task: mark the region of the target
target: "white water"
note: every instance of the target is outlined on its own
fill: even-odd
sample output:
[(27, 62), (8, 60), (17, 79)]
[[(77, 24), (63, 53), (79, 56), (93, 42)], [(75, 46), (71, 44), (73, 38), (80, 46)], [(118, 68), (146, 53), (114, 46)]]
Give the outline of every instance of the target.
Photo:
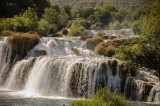
[(9, 70), (10, 64), (11, 50), (11, 48), (8, 44), (8, 38), (5, 37), (1, 39), (3, 40), (0, 41), (0, 85), (3, 85), (4, 83), (3, 79), (4, 81), (6, 77)]
[[(28, 53), (26, 57), (20, 61), (14, 63), (16, 64), (11, 64), (10, 60), (12, 52), (10, 45), (8, 43), (8, 38), (5, 38), (0, 41), (0, 83), (1, 81), (0, 87), (4, 89), (19, 91), (17, 93), (26, 97), (85, 97), (89, 97), (94, 94), (96, 89), (100, 87), (107, 86), (111, 90), (119, 93), (124, 90), (124, 94), (129, 95), (130, 100), (147, 100), (151, 102), (160, 102), (160, 95), (159, 90), (160, 86), (156, 84), (159, 82), (159, 78), (147, 72), (141, 71), (134, 77), (127, 77), (126, 80), (126, 85), (122, 87), (122, 77), (121, 62), (116, 59), (106, 58), (95, 55), (91, 50), (87, 49), (86, 43), (82, 41), (75, 37), (75, 38), (64, 37), (62, 38), (41, 38), (41, 42), (32, 49)], [(152, 89), (151, 88), (147, 91), (148, 84), (151, 85)]]
[[(117, 67), (115, 71), (117, 71), (115, 77), (112, 73), (112, 69), (109, 65), (108, 62), (114, 61), (116, 60), (108, 60), (103, 58), (95, 57), (89, 58), (91, 57), (63, 56), (52, 57), (48, 56), (45, 56), (41, 57), (37, 57), (33, 66), (30, 70), (27, 70), (30, 72), (28, 76), (27, 80), (22, 88), (22, 89), (26, 95), (27, 92), (27, 96), (41, 95), (44, 96), (66, 96), (64, 97), (70, 96), (74, 96), (78, 97), (86, 95), (87, 96), (92, 96), (95, 91), (96, 86), (98, 87), (101, 82), (99, 80), (103, 81), (104, 85), (106, 85), (110, 88), (111, 88), (115, 91), (120, 91), (120, 84), (119, 71), (118, 64), (116, 65)], [(22, 69), (27, 65), (31, 63), (28, 63), (33, 61), (29, 58), (28, 60), (24, 60), (16, 64), (12, 71), (7, 84), (6, 84), (8, 89), (12, 89), (16, 86), (17, 87), (23, 85), (20, 83), (14, 83), (14, 81), (18, 82), (16, 81), (21, 78), (20, 77), (17, 73), (18, 73), (20, 68), (21, 70), (22, 75), (26, 70)], [(102, 64), (107, 66), (103, 68)], [(108, 77), (107, 79), (105, 78)], [(73, 88), (76, 87), (75, 89)]]

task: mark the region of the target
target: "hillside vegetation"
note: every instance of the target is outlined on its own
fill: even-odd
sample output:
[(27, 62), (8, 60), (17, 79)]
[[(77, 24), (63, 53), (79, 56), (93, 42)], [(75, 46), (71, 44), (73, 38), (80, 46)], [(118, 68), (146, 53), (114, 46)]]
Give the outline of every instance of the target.
[(135, 10), (143, 5), (148, 1), (150, 0), (50, 0), (52, 4), (53, 3), (55, 2), (58, 3), (61, 5), (63, 3), (67, 3), (71, 5), (72, 6), (74, 7), (72, 8), (80, 9), (85, 7), (88, 6), (95, 7), (93, 6), (99, 5), (105, 3), (110, 3), (118, 6), (121, 7), (122, 11), (124, 9), (126, 11), (131, 12), (135, 11)]

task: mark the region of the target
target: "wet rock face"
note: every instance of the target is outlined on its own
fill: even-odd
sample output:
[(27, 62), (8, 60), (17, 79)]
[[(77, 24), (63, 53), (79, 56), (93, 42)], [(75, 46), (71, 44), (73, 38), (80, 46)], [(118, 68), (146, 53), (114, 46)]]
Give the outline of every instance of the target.
[(47, 55), (47, 51), (42, 49), (39, 49), (35, 50), (35, 55), (38, 56), (42, 56)]
[(13, 61), (22, 59), (27, 55), (28, 51), (32, 49), (33, 47), (39, 43), (39, 39), (34, 39), (22, 37), (11, 37), (10, 39), (9, 37), (9, 42), (11, 46), (12, 49), (11, 62)]
[(147, 99), (149, 95), (149, 93), (151, 89), (153, 86), (152, 85), (147, 83), (147, 82), (140, 80), (136, 80), (132, 77), (131, 77), (127, 78), (127, 79), (125, 91), (125, 94), (127, 98), (131, 100), (142, 101), (147, 101)]
[(160, 84), (155, 85), (153, 88), (152, 88), (150, 93), (148, 99), (149, 102), (153, 102), (160, 103)]
[(133, 77), (131, 76), (126, 79), (126, 81), (124, 93), (127, 98), (131, 100), (142, 101), (148, 101), (157, 102), (157, 100), (159, 97), (159, 92), (160, 88), (158, 91), (157, 87), (158, 88), (157, 86), (155, 90), (155, 86), (159, 81), (158, 77), (154, 76), (151, 72), (147, 72), (145, 71), (139, 70), (136, 76)]

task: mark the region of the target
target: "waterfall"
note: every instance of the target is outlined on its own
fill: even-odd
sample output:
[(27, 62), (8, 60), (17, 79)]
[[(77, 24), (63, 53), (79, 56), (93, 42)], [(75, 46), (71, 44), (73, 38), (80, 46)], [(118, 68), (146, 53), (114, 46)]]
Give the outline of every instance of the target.
[(153, 88), (152, 88), (150, 93), (148, 99), (149, 102), (153, 102), (160, 103), (160, 84), (155, 85)]
[(72, 55), (85, 56), (95, 56), (95, 55), (92, 50), (87, 49), (86, 45), (84, 44), (86, 43), (80, 40), (76, 37), (77, 38), (72, 38), (68, 37), (70, 38), (64, 37), (65, 38), (61, 37), (63, 38), (41, 38), (41, 43), (40, 43), (36, 46), (29, 52), (27, 57), (33, 57), (42, 55), (57, 56), (61, 55), (62, 56)]
[(121, 65), (121, 61), (114, 58), (109, 58), (96, 55), (93, 51), (89, 50), (86, 46), (86, 42), (80, 40), (76, 37), (69, 37), (53, 38), (47, 37), (41, 38), (39, 44), (38, 44), (28, 51), (24, 58), (17, 60), (11, 60), (11, 55), (13, 59), (16, 58), (17, 53), (13, 53), (11, 46), (8, 41), (9, 41), (9, 37), (4, 37), (0, 42), (0, 87), (10, 90), (17, 91), (21, 92), (24, 96), (30, 96), (28, 97), (37, 96), (45, 96), (49, 97), (51, 96), (74, 97), (91, 97), (99, 87), (108, 87), (112, 91), (124, 94), (127, 98), (131, 100), (142, 101), (159, 102), (160, 98), (160, 86), (158, 85), (159, 81), (158, 77), (149, 72), (141, 70), (138, 70), (135, 76), (130, 75), (122, 69)]
[[(107, 86), (113, 90), (114, 91), (120, 91), (120, 87), (121, 83), (119, 72), (119, 64), (120, 64), (117, 60), (95, 57), (89, 58), (91, 57), (63, 56), (44, 56), (36, 58), (33, 63), (33, 59), (22, 60), (15, 65), (12, 71), (13, 71), (10, 77), (7, 85), (9, 89), (12, 89), (16, 87), (22, 86), (22, 82), (26, 84), (21, 89), (28, 94), (33, 95), (54, 96), (62, 96), (85, 97), (83, 96), (89, 97), (94, 94), (96, 88), (100, 87), (101, 86)], [(113, 68), (111, 62), (113, 62), (116, 61), (116, 68)], [(33, 67), (28, 70), (29, 74), (26, 74), (26, 67)], [(28, 77), (27, 81), (23, 81), (25, 80), (23, 79), (27, 77), (28, 75)], [(21, 74), (21, 76), (19, 75), (17, 74)], [(115, 73), (112, 72), (114, 71)]]
[(0, 41), (0, 85), (3, 85), (5, 82), (5, 80), (9, 72), (10, 66), (11, 51), (11, 48), (8, 44), (8, 39), (9, 38), (5, 37), (1, 39), (3, 40)]

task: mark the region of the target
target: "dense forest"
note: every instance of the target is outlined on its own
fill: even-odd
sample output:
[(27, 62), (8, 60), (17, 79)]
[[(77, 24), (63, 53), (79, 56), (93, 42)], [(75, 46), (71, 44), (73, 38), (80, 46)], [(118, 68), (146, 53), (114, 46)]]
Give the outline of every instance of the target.
[(143, 5), (148, 1), (150, 0), (126, 0), (128, 1), (124, 0), (86, 0), (88, 1), (84, 0), (50, 0), (52, 4), (53, 3), (55, 2), (57, 3), (61, 5), (61, 4), (66, 3), (70, 4), (70, 6), (74, 7), (72, 8), (80, 9), (84, 7), (91, 6), (89, 7), (94, 7), (98, 5), (105, 4), (103, 3), (108, 3), (113, 5), (117, 5), (121, 8), (120, 9), (130, 12), (136, 11), (135, 10)]
[[(48, 0), (29, 0), (31, 1), (26, 0), (22, 2), (22, 1), (21, 1), (4, 0), (0, 1), (0, 23), (1, 21), (0, 27), (0, 31), (5, 32), (13, 31), (18, 32), (23, 32), (34, 31), (39, 33), (44, 36), (51, 33), (55, 33), (61, 31), (65, 33), (68, 32), (64, 29), (69, 28), (71, 29), (71, 32), (67, 35), (80, 35), (84, 29), (114, 29), (129, 28), (136, 25), (133, 24), (134, 20), (134, 16), (130, 14), (127, 10), (130, 10), (127, 8), (123, 9), (120, 7), (128, 7), (126, 6), (133, 7), (129, 5), (135, 5), (136, 3), (132, 1), (129, 1), (125, 2), (124, 0), (120, 1), (113, 0), (113, 4), (106, 1), (107, 3), (100, 1), (88, 1), (87, 0), (88, 4), (94, 4), (94, 7), (89, 5), (86, 5), (85, 1), (81, 0), (80, 1), (75, 3), (75, 1), (65, 1), (69, 3), (61, 3), (64, 1), (58, 1), (58, 4), (52, 2), (51, 4)], [(132, 11), (137, 9), (141, 6), (145, 4), (146, 2), (147, 1), (143, 0), (136, 4), (140, 5), (135, 7), (137, 8), (131, 9)], [(134, 28), (136, 34), (138, 29)], [(85, 7), (81, 7), (82, 4)], [(59, 33), (58, 33), (58, 35), (63, 35)], [(74, 8), (77, 7), (79, 8)]]

